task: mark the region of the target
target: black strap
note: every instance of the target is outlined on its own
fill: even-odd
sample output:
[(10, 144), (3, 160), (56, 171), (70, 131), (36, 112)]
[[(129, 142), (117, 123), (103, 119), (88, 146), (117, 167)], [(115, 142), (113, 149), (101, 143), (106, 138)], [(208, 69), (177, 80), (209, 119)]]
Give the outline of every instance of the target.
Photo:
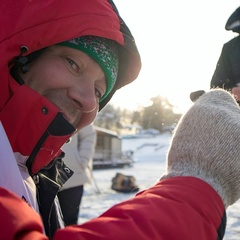
[(221, 223), (218, 229), (217, 234), (218, 232), (218, 236), (217, 240), (222, 240), (225, 234), (226, 224), (226, 211), (224, 211)]

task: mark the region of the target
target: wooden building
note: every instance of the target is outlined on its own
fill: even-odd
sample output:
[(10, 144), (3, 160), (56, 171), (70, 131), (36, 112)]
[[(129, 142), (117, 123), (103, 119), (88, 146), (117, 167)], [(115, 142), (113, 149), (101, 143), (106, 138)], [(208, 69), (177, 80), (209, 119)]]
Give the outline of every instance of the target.
[(95, 150), (95, 154), (93, 158), (93, 168), (95, 169), (97, 168), (116, 167), (131, 166), (133, 162), (133, 152), (131, 151), (122, 152), (122, 140), (118, 135), (116, 132), (106, 129), (95, 126), (94, 126), (96, 130), (97, 136), (97, 141)]

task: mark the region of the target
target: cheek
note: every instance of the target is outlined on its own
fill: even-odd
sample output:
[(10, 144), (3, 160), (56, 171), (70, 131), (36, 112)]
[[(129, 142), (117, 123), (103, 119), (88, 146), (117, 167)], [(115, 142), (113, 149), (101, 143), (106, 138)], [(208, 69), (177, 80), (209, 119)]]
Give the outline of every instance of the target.
[(46, 86), (49, 88), (55, 88), (60, 87), (58, 88), (65, 87), (68, 81), (66, 81), (69, 77), (66, 71), (60, 66), (56, 66), (54, 67), (46, 68), (45, 72), (44, 70), (41, 79), (45, 86)]
[(30, 68), (30, 75), (27, 79), (26, 84), (28, 85), (37, 91), (41, 93), (43, 93), (51, 89), (62, 88), (66, 87), (67, 82), (69, 82), (65, 80), (70, 77), (67, 74), (67, 72), (62, 64), (55, 62), (49, 62), (47, 61), (43, 64), (37, 64), (31, 67)]

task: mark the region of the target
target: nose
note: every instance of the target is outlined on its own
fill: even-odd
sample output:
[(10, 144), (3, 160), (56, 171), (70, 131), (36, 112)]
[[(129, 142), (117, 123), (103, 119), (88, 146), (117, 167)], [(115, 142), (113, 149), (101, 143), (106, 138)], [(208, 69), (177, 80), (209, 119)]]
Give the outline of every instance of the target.
[(95, 93), (95, 89), (89, 87), (75, 88), (77, 87), (73, 88), (69, 91), (69, 96), (75, 103), (80, 111), (84, 113), (89, 113), (93, 112), (98, 109), (99, 104), (98, 103)]

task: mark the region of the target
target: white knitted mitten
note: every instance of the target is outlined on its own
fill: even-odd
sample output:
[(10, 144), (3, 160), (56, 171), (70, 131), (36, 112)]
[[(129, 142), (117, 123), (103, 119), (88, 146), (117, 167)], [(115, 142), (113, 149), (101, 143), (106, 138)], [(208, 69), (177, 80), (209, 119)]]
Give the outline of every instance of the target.
[(227, 207), (237, 201), (240, 197), (240, 110), (238, 105), (232, 95), (226, 91), (221, 89), (216, 89), (208, 92), (199, 97), (199, 98), (181, 119), (176, 127), (168, 153), (167, 162), (167, 173), (160, 179), (164, 179), (176, 176), (191, 176), (199, 178), (211, 185), (218, 193)]

